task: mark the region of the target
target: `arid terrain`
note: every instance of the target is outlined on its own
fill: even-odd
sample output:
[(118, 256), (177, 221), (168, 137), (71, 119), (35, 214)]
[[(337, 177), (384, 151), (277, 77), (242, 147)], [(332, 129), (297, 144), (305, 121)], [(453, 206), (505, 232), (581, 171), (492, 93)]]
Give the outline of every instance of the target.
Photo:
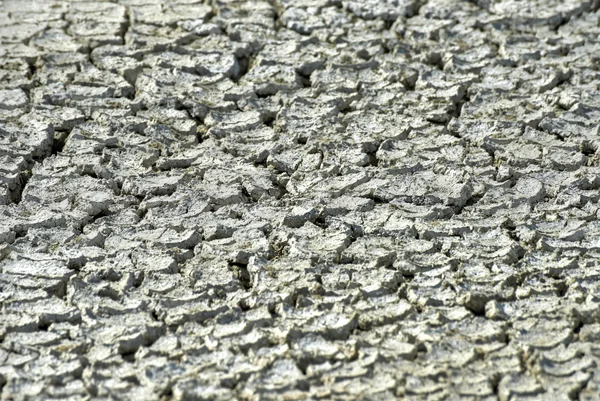
[(599, 400), (600, 383), (600, 0), (122, 0), (114, 1), (0, 0), (0, 401), (40, 400), (173, 401), (224, 400), (501, 400)]

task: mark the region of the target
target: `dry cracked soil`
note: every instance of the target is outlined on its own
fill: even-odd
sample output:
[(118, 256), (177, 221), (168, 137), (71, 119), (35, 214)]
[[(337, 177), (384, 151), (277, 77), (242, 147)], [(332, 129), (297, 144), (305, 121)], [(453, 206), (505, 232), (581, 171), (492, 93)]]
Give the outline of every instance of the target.
[(0, 400), (176, 400), (599, 400), (600, 394), (600, 1), (594, 0), (122, 0), (114, 1), (0, 0)]

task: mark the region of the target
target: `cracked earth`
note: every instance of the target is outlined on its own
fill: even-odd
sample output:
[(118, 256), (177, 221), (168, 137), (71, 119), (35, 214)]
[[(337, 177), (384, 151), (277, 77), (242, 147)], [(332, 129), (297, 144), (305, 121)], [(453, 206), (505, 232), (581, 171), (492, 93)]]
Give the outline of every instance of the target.
[(600, 391), (600, 3), (596, 0), (120, 0), (111, 2), (0, 0), (0, 400), (445, 400), (598, 400)]

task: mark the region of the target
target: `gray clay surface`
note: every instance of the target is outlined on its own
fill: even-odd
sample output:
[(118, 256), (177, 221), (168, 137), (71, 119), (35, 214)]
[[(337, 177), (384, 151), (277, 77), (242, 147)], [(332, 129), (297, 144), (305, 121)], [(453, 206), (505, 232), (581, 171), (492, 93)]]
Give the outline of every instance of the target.
[(599, 400), (600, 387), (600, 2), (595, 0), (123, 0), (114, 1), (0, 0), (0, 400), (157, 400)]

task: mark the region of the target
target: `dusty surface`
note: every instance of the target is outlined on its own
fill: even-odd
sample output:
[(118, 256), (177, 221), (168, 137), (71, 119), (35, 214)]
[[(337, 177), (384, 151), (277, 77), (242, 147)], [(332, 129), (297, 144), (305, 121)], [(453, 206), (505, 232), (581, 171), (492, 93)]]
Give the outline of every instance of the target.
[(0, 400), (356, 400), (589, 400), (598, 399), (600, 384), (600, 145), (599, 3), (595, 1), (437, 0), (212, 0), (87, 2), (4, 0), (0, 6)]

